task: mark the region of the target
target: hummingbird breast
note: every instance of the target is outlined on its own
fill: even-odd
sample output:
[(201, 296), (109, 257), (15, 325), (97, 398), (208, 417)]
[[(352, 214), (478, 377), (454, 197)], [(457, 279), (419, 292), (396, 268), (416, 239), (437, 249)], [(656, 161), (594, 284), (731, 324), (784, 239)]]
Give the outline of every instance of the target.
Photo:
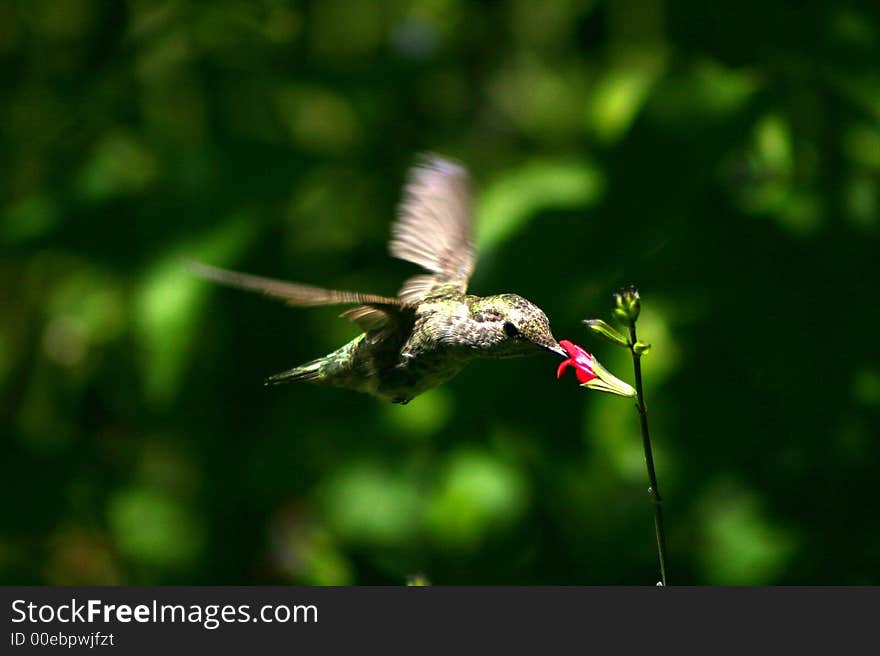
[(321, 372), (314, 382), (368, 393), (400, 403), (406, 403), (417, 395), (454, 377), (475, 355), (461, 338), (463, 327), (467, 317), (467, 305), (462, 299), (435, 299), (418, 306), (409, 318), (395, 322), (392, 326), (360, 335), (347, 344), (322, 359)]

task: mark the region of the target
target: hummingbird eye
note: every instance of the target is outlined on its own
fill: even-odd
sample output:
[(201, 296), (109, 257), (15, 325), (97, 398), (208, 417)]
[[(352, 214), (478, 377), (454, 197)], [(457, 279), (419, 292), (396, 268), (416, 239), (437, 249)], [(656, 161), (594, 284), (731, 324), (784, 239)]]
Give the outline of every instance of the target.
[(518, 328), (510, 321), (506, 321), (503, 325), (503, 329), (506, 335), (511, 338), (519, 334)]

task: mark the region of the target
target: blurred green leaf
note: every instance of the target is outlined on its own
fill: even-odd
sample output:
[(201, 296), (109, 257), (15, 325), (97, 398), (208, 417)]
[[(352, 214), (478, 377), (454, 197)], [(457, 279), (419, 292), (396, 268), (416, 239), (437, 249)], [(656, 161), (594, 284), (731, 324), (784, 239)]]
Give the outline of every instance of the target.
[(245, 249), (254, 229), (253, 220), (249, 214), (241, 214), (228, 220), (214, 231), (183, 247), (174, 254), (161, 258), (145, 276), (135, 300), (135, 321), (147, 361), (145, 367), (147, 396), (157, 401), (165, 401), (173, 397), (187, 359), (209, 284), (188, 272), (183, 262), (184, 256), (222, 266)]
[(702, 59), (687, 70), (668, 74), (659, 84), (651, 99), (650, 112), (667, 123), (684, 125), (730, 117), (743, 109), (761, 87), (761, 79), (755, 70), (730, 68), (715, 60)]
[(179, 568), (190, 564), (200, 554), (202, 547), (202, 536), (198, 521), (193, 511), (179, 501), (158, 491), (140, 487), (118, 491), (112, 498), (108, 506), (108, 518), (116, 545), (125, 556), (140, 565), (161, 568)]
[(331, 90), (309, 87), (290, 86), (280, 89), (277, 95), (277, 103), (281, 117), (288, 129), (291, 137), (295, 143), (307, 149), (317, 152), (344, 152), (354, 146), (360, 138), (360, 127), (356, 113), (349, 102), (341, 95)]
[(10, 243), (23, 242), (42, 237), (52, 230), (58, 222), (59, 218), (57, 206), (46, 194), (34, 194), (19, 201), (6, 209), (0, 216), (0, 241)]
[(286, 517), (276, 521), (277, 536), (274, 541), (275, 554), (282, 570), (286, 572), (294, 582), (312, 585), (347, 585), (352, 583), (352, 568), (348, 560), (341, 551), (337, 540), (327, 529), (303, 518)]
[(598, 202), (604, 188), (603, 178), (599, 170), (587, 161), (543, 161), (533, 162), (502, 174), (482, 192), (477, 210), (476, 228), (478, 245), (481, 249), (490, 250), (524, 229), (527, 222), (535, 217), (541, 211), (549, 209), (588, 207)]
[(321, 498), (331, 527), (346, 539), (356, 542), (383, 545), (395, 545), (411, 540), (421, 521), (421, 497), (413, 481), (377, 465), (368, 463), (361, 463), (341, 469), (322, 485)]
[(761, 510), (758, 498), (752, 493), (738, 487), (721, 484), (703, 499), (701, 517), (705, 534), (700, 556), (708, 580), (718, 585), (741, 585), (770, 584), (776, 580), (784, 570), (785, 564), (795, 545), (793, 538), (784, 530), (772, 523)]
[(880, 407), (880, 373), (875, 369), (864, 369), (856, 373), (853, 383), (853, 391), (855, 398), (863, 404), (875, 407)]
[(384, 410), (388, 425), (396, 433), (412, 438), (423, 438), (436, 433), (449, 421), (453, 402), (448, 392), (441, 388), (437, 388), (419, 396), (405, 406), (395, 404), (386, 406)]
[(665, 69), (665, 54), (661, 51), (644, 53), (617, 63), (603, 72), (592, 93), (592, 100), (588, 117), (588, 124), (603, 142), (612, 142), (620, 138), (626, 132), (645, 103), (653, 86)]
[(475, 548), (493, 527), (503, 526), (516, 520), (523, 511), (528, 499), (526, 485), (521, 475), (515, 468), (500, 461), (487, 452), (467, 450), (454, 454), (449, 461), (439, 487), (431, 500), (428, 515), (431, 530), (438, 543), (464, 548)]
[(119, 132), (106, 135), (95, 147), (91, 157), (82, 170), (79, 177), (78, 186), (82, 194), (90, 200), (101, 201), (117, 196), (142, 192), (150, 186), (159, 174), (159, 166), (155, 156), (147, 145), (134, 135)]

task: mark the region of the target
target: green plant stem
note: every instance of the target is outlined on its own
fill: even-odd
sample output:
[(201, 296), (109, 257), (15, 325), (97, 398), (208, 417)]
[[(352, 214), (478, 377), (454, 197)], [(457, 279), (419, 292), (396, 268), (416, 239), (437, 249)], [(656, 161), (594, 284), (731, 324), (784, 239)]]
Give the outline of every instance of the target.
[(633, 361), (637, 405), (649, 482), (649, 492), (654, 510), (655, 530), (662, 586), (667, 586), (666, 547), (666, 543), (662, 507), (662, 499), (660, 493), (655, 470), (652, 446), (650, 440), (647, 416), (647, 411), (644, 399), (641, 366), (641, 356), (635, 350), (634, 346), (637, 342), (635, 322), (632, 322), (629, 327), (630, 339), (630, 348)]

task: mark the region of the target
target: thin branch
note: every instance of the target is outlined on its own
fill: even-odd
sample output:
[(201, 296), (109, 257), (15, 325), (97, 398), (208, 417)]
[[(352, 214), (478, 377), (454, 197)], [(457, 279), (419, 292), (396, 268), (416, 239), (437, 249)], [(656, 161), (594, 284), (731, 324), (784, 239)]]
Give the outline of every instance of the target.
[(629, 323), (630, 343), (630, 349), (633, 361), (637, 405), (649, 482), (649, 492), (654, 510), (655, 530), (662, 586), (667, 586), (666, 546), (666, 542), (662, 508), (662, 500), (656, 475), (648, 425), (647, 410), (644, 399), (641, 365), (641, 355), (636, 350), (637, 339), (635, 321)]

